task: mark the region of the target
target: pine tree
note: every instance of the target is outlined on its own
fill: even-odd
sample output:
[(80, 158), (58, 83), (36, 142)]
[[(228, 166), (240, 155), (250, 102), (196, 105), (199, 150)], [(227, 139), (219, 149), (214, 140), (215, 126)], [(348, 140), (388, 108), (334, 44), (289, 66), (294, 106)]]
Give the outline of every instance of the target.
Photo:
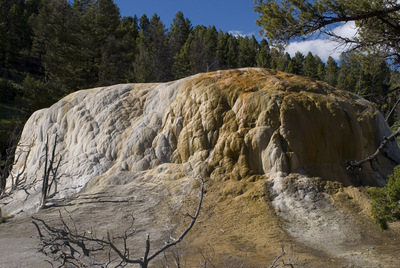
[(99, 69), (98, 77), (99, 77), (98, 85), (110, 85), (118, 83), (123, 79), (122, 73), (120, 70), (119, 65), (122, 58), (120, 53), (122, 51), (120, 39), (117, 38), (117, 31), (121, 21), (119, 9), (113, 0), (98, 0), (98, 10), (96, 18), (96, 25), (99, 32), (98, 41), (100, 50)]
[(315, 60), (317, 67), (317, 75), (316, 79), (322, 81), (325, 79), (326, 71), (324, 62), (319, 58), (321, 57), (315, 56)]
[(114, 35), (120, 23), (121, 18), (120, 17), (120, 12), (118, 7), (114, 2), (113, 0), (97, 0), (98, 10), (98, 12), (96, 16), (96, 23), (98, 27), (98, 29), (101, 33), (101, 35), (105, 37), (107, 36)]
[(304, 70), (304, 55), (300, 52), (296, 52), (294, 57), (290, 59), (288, 58), (289, 61), (287, 69), (285, 71), (295, 74), (299, 75), (303, 75), (304, 73), (303, 68)]
[(0, 73), (1, 77), (6, 78), (8, 77), (8, 70), (7, 70), (9, 66), (8, 60), (9, 50), (8, 46), (9, 34), (7, 24), (7, 19), (8, 9), (6, 6), (6, 2), (4, 1), (5, 2), (0, 2)]
[(362, 79), (363, 74), (358, 54), (354, 53), (342, 53), (340, 57), (340, 64), (337, 85), (337, 87), (341, 89), (350, 91), (359, 95), (363, 93), (360, 90), (360, 83)]
[(33, 68), (37, 71), (37, 66), (34, 62), (30, 54), (32, 46), (32, 29), (29, 23), (30, 18), (38, 12), (39, 0), (30, 0), (26, 1), (18, 0), (4, 0), (0, 2), (0, 77), (7, 79), (14, 79), (17, 77), (9, 77), (11, 69), (18, 72), (24, 69)]
[(266, 39), (262, 39), (261, 43), (260, 44), (260, 48), (257, 54), (256, 59), (257, 65), (258, 67), (269, 68), (271, 67), (271, 55), (269, 45)]
[(330, 85), (336, 87), (338, 79), (338, 74), (339, 72), (337, 64), (335, 60), (330, 56), (329, 55), (327, 62), (325, 79), (323, 80), (326, 82)]
[(8, 45), (9, 63), (13, 65), (16, 64), (16, 59), (24, 45), (25, 38), (27, 38), (24, 31), (26, 27), (26, 20), (24, 17), (24, 1), (13, 0), (15, 1), (7, 1), (10, 5), (6, 15), (6, 26), (9, 33), (8, 36)]
[(207, 69), (206, 56), (208, 47), (205, 43), (205, 35), (206, 27), (202, 26), (203, 27), (197, 26), (195, 26), (193, 34), (193, 38), (189, 38), (190, 44), (188, 44), (187, 48), (188, 52), (188, 56), (190, 63), (190, 65), (191, 73), (195, 74), (196, 73), (205, 72)]
[(205, 49), (205, 55), (206, 57), (204, 62), (206, 67), (207, 72), (215, 70), (219, 69), (218, 68), (218, 61), (216, 52), (217, 50), (218, 36), (218, 32), (215, 27), (216, 26), (210, 26), (202, 33), (204, 34), (203, 41), (203, 45)]
[(75, 59), (79, 59), (77, 65), (79, 72), (83, 77), (79, 84), (76, 86), (79, 88), (87, 88), (97, 86), (99, 85), (99, 71), (102, 58), (102, 50), (105, 33), (105, 30), (98, 28), (97, 14), (99, 13), (99, 6), (97, 0), (75, 0), (73, 6), (75, 21), (72, 26), (74, 30), (77, 40), (73, 41), (77, 48), (78, 49), (73, 51)]
[(216, 53), (219, 67), (221, 69), (225, 69), (227, 65), (227, 61), (228, 45), (228, 38), (229, 34), (227, 33), (222, 32), (222, 30), (219, 30), (218, 32), (217, 43), (217, 49)]
[(280, 71), (287, 72), (289, 72), (289, 65), (291, 61), (291, 57), (289, 53), (285, 52), (287, 53), (281, 54), (280, 53), (277, 55), (278, 57), (276, 60), (276, 69)]
[[(287, 0), (283, 1), (273, 0), (254, 0), (256, 5), (254, 9), (260, 16), (257, 24), (262, 27), (265, 35), (273, 44), (287, 44), (292, 40), (299, 39), (321, 33), (329, 35), (343, 43), (351, 44), (352, 49), (368, 51), (379, 49), (383, 57), (397, 58), (396, 64), (400, 63), (400, 47), (398, 42), (398, 38), (400, 29), (399, 19), (400, 11), (400, 3), (397, 1), (372, 1), (334, 0), (312, 1)], [(333, 26), (351, 21), (356, 22), (358, 35), (353, 37), (340, 36), (332, 32)]]
[(139, 36), (139, 28), (137, 15), (133, 17), (126, 17), (122, 18), (120, 25), (117, 31), (117, 36), (121, 43), (120, 52), (121, 53), (119, 65), (119, 71), (124, 81), (129, 82), (135, 82), (135, 76), (134, 72), (133, 63), (135, 62), (137, 51), (136, 41)]
[(256, 59), (257, 53), (259, 49), (259, 45), (253, 34), (253, 36), (250, 38), (247, 36), (243, 37), (239, 36), (238, 38), (238, 42), (239, 56), (238, 63), (239, 67), (251, 67), (256, 66)]
[(318, 66), (315, 58), (311, 52), (309, 52), (305, 58), (304, 61), (304, 75), (305, 75), (314, 79), (318, 79)]
[(271, 53), (271, 57), (270, 68), (278, 70), (278, 66), (280, 63), (281, 59), (283, 56), (283, 55), (277, 48), (273, 47), (272, 46), (270, 53)]
[(192, 42), (193, 36), (193, 34), (190, 34), (179, 54), (177, 54), (174, 58), (174, 62), (172, 68), (173, 75), (175, 79), (178, 79), (186, 77), (192, 74), (190, 60), (190, 47)]
[(220, 30), (218, 33), (217, 52), (218, 69), (229, 69), (236, 68), (238, 67), (239, 47), (239, 43), (237, 38), (231, 34), (225, 32), (225, 33)]
[(317, 67), (314, 56), (313, 55), (311, 52), (308, 52), (308, 53), (304, 59), (304, 75), (316, 79), (317, 75)]
[[(194, 74), (197, 73), (210, 71), (215, 70), (218, 65), (217, 50), (218, 37), (218, 33), (214, 27), (196, 26), (193, 32), (189, 37), (185, 46), (186, 51), (182, 51), (182, 53), (186, 53), (190, 63), (190, 73)], [(179, 58), (183, 59), (186, 57), (181, 57)]]
[(360, 56), (361, 60), (361, 66), (363, 73), (363, 78), (360, 84), (360, 88), (363, 92), (363, 96), (367, 97), (367, 99), (373, 102), (378, 103), (382, 100), (387, 93), (389, 89), (390, 75), (390, 70), (388, 66), (386, 61), (380, 55), (376, 54), (363, 54)]
[(47, 85), (52, 87), (56, 90), (55, 95), (61, 96), (73, 90), (86, 86), (87, 75), (82, 70), (84, 65), (83, 56), (84, 49), (81, 44), (80, 30), (79, 26), (82, 25), (71, 6), (66, 0), (43, 0), (39, 8), (39, 13), (32, 22), (34, 37), (34, 53), (40, 56), (45, 74), (45, 80)]
[(173, 57), (177, 56), (180, 52), (193, 29), (192, 25), (189, 19), (185, 18), (182, 12), (178, 11), (173, 20), (173, 22), (171, 26), (170, 27), (167, 37), (171, 53)]
[(135, 58), (134, 69), (135, 81), (141, 83), (149, 82), (157, 80), (154, 71), (156, 68), (155, 63), (152, 56), (148, 46), (144, 30), (142, 28), (139, 32), (139, 36), (137, 40), (137, 44), (138, 52)]
[(146, 39), (153, 66), (155, 67), (154, 72), (155, 82), (161, 82), (170, 81), (172, 78), (172, 73), (171, 69), (172, 63), (172, 57), (170, 49), (169, 49), (166, 37), (166, 30), (164, 25), (161, 21), (160, 17), (155, 13), (150, 21), (148, 29), (148, 34)]
[(147, 35), (147, 32), (150, 25), (150, 21), (146, 15), (144, 14), (140, 17), (139, 22), (139, 26), (145, 36)]
[(238, 66), (238, 62), (239, 48), (238, 41), (233, 35), (229, 34), (228, 36), (227, 45), (226, 64), (226, 68), (232, 69), (233, 68), (237, 68)]

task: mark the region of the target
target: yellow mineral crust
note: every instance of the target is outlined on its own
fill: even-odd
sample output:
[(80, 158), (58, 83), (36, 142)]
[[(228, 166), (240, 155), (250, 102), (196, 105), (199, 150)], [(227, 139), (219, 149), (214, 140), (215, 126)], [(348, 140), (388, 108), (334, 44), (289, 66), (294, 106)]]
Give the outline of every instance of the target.
[[(377, 168), (367, 166), (354, 180), (354, 175), (346, 170), (346, 161), (361, 159), (374, 152), (382, 139), (382, 133), (387, 133), (388, 129), (382, 129), (381, 125), (382, 117), (374, 107), (360, 97), (331, 87), (324, 83), (307, 78), (264, 69), (241, 69), (202, 74), (193, 77), (182, 84), (175, 102), (170, 106), (172, 110), (170, 114), (183, 116), (182, 132), (178, 137), (177, 154), (174, 160), (187, 161), (198, 152), (207, 151), (210, 163), (216, 179), (233, 178), (237, 179), (256, 174), (266, 174), (279, 171), (287, 173), (298, 172), (344, 183), (346, 185), (376, 185), (382, 183), (384, 174), (376, 173)], [(382, 165), (390, 164), (391, 160), (381, 157)]]

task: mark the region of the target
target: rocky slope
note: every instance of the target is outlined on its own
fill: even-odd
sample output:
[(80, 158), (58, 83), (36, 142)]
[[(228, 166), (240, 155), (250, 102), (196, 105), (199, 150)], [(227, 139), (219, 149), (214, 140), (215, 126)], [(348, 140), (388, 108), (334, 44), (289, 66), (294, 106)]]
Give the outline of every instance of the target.
[[(256, 267), (273, 259), (280, 244), (296, 244), (303, 263), (310, 267), (328, 263), (342, 267), (353, 263), (361, 265), (377, 264), (375, 257), (386, 258), (384, 253), (371, 249), (369, 257), (349, 252), (349, 245), (361, 244), (369, 248), (368, 238), (359, 220), (371, 221), (368, 215), (368, 202), (363, 191), (352, 187), (384, 185), (386, 177), (400, 161), (400, 151), (395, 143), (390, 144), (383, 155), (360, 170), (351, 172), (346, 169), (346, 161), (359, 160), (373, 153), (384, 137), (391, 133), (382, 116), (370, 103), (355, 95), (306, 78), (270, 70), (252, 68), (201, 74), (173, 82), (160, 84), (129, 84), (79, 91), (66, 97), (47, 109), (41, 110), (32, 115), (24, 129), (12, 174), (7, 183), (11, 187), (13, 178), (19, 178), (17, 190), (1, 201), (3, 212), (21, 216), (34, 213), (38, 209), (45, 159), (44, 148), (47, 140), (51, 150), (56, 140), (55, 163), (61, 158), (58, 171), (57, 194), (48, 201), (51, 208), (37, 213), (45, 217), (55, 217), (59, 207), (66, 207), (87, 225), (96, 220), (113, 217), (114, 221), (102, 220), (97, 228), (118, 230), (115, 221), (122, 223), (127, 214), (134, 213), (139, 234), (149, 232), (153, 234), (155, 243), (161, 243), (167, 233), (179, 228), (183, 220), (181, 214), (195, 206), (198, 176), (205, 178), (207, 183), (204, 206), (197, 227), (185, 243), (185, 255), (191, 260), (199, 258), (199, 248), (213, 247), (214, 263), (224, 264), (251, 257), (247, 264)], [(356, 208), (346, 209), (356, 199)], [(390, 263), (392, 257), (388, 254), (386, 262)]]

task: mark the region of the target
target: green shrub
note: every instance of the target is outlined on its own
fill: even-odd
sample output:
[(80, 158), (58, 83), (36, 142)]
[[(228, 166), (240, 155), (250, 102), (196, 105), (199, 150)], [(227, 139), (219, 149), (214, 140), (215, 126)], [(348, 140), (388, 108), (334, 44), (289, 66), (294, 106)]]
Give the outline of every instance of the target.
[(388, 223), (395, 221), (400, 219), (400, 165), (394, 168), (394, 175), (389, 175), (389, 179), (386, 186), (382, 188), (374, 188), (369, 190), (369, 195), (372, 200), (371, 203), (371, 216), (375, 219), (375, 223), (379, 225), (382, 230), (388, 229)]

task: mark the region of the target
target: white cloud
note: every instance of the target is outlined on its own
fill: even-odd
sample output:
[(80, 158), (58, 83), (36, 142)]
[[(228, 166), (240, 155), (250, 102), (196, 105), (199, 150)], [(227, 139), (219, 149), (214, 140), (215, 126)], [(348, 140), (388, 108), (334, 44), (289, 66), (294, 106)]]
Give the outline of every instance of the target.
[(327, 39), (323, 40), (324, 39), (318, 39), (314, 40), (298, 42), (293, 42), (287, 46), (286, 51), (293, 57), (296, 52), (300, 52), (304, 55), (307, 55), (310, 51), (314, 56), (318, 55), (321, 59), (321, 60), (326, 62), (329, 56), (333, 57), (335, 60), (339, 59), (340, 53), (344, 51), (337, 47), (337, 43)]
[(354, 21), (350, 21), (350, 22), (344, 24), (333, 29), (333, 33), (339, 36), (345, 37), (346, 38), (350, 38), (354, 37), (357, 33), (357, 28)]
[(230, 34), (236, 37), (241, 36), (243, 37), (247, 35), (245, 33), (244, 35), (242, 31), (232, 30), (233, 31), (229, 31), (229, 35)]
[(243, 32), (243, 31), (232, 30), (228, 32), (230, 34), (236, 37), (246, 37), (246, 36), (250, 37), (254, 35), (257, 40), (261, 38), (260, 37), (259, 34), (254, 33), (256, 32), (244, 33)]
[[(305, 55), (307, 55), (310, 50), (314, 56), (317, 55), (324, 61), (326, 62), (329, 56), (333, 57), (335, 60), (339, 60), (340, 55), (347, 47), (339, 47), (338, 43), (331, 39), (318, 38), (320, 39), (303, 41), (301, 42), (292, 42), (287, 46), (286, 50), (292, 57), (298, 51)], [(354, 37), (358, 33), (354, 22), (349, 22), (333, 29), (333, 33), (340, 36), (348, 38)]]

